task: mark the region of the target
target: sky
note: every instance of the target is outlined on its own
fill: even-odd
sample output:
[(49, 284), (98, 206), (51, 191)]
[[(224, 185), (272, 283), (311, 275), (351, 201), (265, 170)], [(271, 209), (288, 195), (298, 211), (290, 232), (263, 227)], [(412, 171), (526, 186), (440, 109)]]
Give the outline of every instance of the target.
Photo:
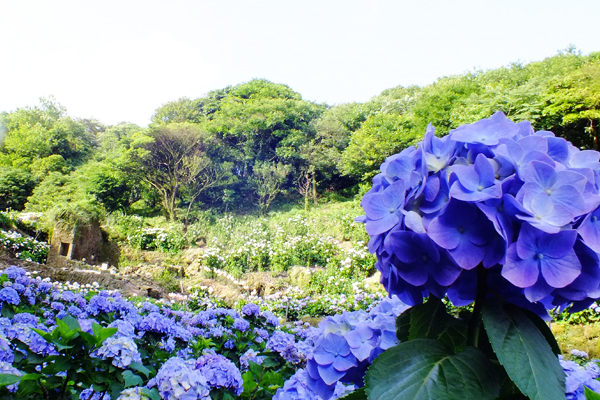
[(599, 0), (475, 0), (363, 0), (213, 0), (101, 0), (0, 0), (0, 111), (12, 111), (20, 107), (37, 106), (39, 98), (53, 96), (74, 118), (93, 118), (110, 125), (126, 121), (146, 127), (157, 107), (182, 97), (198, 98), (210, 91), (260, 78), (287, 85), (307, 100), (332, 105), (349, 102), (364, 102), (390, 87), (431, 84), (439, 77), (495, 68), (518, 62), (539, 61), (573, 45), (584, 54), (600, 50), (600, 34), (597, 27), (600, 4)]

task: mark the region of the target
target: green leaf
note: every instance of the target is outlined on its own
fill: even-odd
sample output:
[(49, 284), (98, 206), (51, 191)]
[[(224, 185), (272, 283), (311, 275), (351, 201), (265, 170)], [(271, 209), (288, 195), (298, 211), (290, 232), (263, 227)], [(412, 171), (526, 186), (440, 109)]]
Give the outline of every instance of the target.
[(150, 370), (143, 365), (143, 364), (135, 362), (131, 362), (133, 363), (130, 363), (129, 368), (142, 373), (148, 378), (150, 373)]
[[(550, 328), (544, 320), (532, 311), (521, 309), (522, 312), (531, 320), (544, 336), (546, 340), (550, 346), (555, 355), (563, 354)], [(504, 307), (516, 307), (516, 306), (508, 304)]]
[(45, 341), (50, 342), (52, 341), (52, 338), (50, 334), (42, 330), (35, 328), (31, 328), (31, 330), (32, 330), (40, 335)]
[(21, 376), (10, 374), (0, 374), (0, 387), (2, 387), (13, 384), (20, 381), (22, 378)]
[(0, 314), (1, 312), (2, 317), (8, 318), (11, 319), (13, 318), (15, 314), (14, 310), (12, 306), (5, 302), (4, 301)]
[(107, 338), (112, 336), (116, 333), (118, 332), (118, 328), (103, 328), (100, 324), (94, 323), (92, 324), (92, 328), (94, 335), (95, 336), (96, 336), (98, 340), (98, 344), (102, 344)]
[(428, 339), (416, 339), (402, 343), (385, 351), (373, 363), (366, 375), (366, 391), (369, 400), (462, 400), (466, 399), (489, 400), (495, 399), (499, 392), (499, 384), (497, 375), (491, 362), (477, 349), (473, 347), (466, 347), (464, 351), (454, 355), (443, 343), (436, 340)]
[(564, 398), (565, 376), (558, 360), (544, 336), (532, 321), (517, 307), (505, 307), (498, 301), (488, 301), (482, 311), (483, 324), (494, 352), (510, 377), (522, 393), (532, 400), (542, 400)]
[(79, 333), (80, 335), (91, 348), (97, 344), (97, 339), (95, 336), (88, 333), (84, 331), (80, 331)]
[(141, 386), (143, 385), (143, 381), (141, 377), (132, 373), (130, 370), (127, 370), (122, 373), (122, 376), (124, 380), (124, 384), (125, 388), (136, 386)]
[(427, 302), (423, 304), (415, 306), (401, 314), (396, 321), (397, 335), (400, 335), (399, 340), (404, 341), (422, 338), (431, 339), (437, 339), (445, 343), (456, 352), (462, 351), (466, 347), (467, 339), (468, 323), (452, 316), (447, 313), (445, 304), (438, 298), (430, 296)]
[(600, 400), (600, 394), (597, 393), (593, 391), (586, 386), (584, 386), (584, 391), (586, 400)]
[(365, 392), (365, 387), (358, 389), (338, 399), (343, 400), (368, 400), (367, 396)]
[(410, 329), (411, 313), (411, 309), (408, 309), (399, 315), (396, 320), (396, 335), (399, 341), (402, 342), (409, 340)]
[(43, 377), (45, 375), (39, 374), (30, 373), (30, 374), (23, 375), (21, 378), (21, 381), (32, 380), (38, 380), (38, 379)]
[(141, 391), (141, 393), (146, 395), (151, 398), (149, 399), (156, 400), (161, 400), (161, 397), (157, 389), (155, 388), (150, 389), (146, 388), (142, 388)]
[(80, 331), (81, 329), (80, 325), (77, 319), (72, 316), (68, 314), (66, 316), (56, 322), (60, 321), (64, 323), (71, 331)]
[(430, 296), (426, 303), (412, 307), (410, 310), (410, 317), (409, 340), (421, 338), (433, 339), (437, 339), (439, 333), (442, 329), (442, 325), (443, 321), (447, 315), (445, 307), (441, 300), (433, 296)]
[(255, 381), (253, 373), (249, 371), (247, 371), (242, 375), (243, 379), (243, 384), (244, 392), (242, 393), (252, 393), (258, 386), (258, 385)]
[[(56, 320), (57, 326), (62, 337), (67, 344), (72, 338), (76, 337), (78, 333), (81, 329), (78, 322), (72, 316), (68, 315), (61, 320), (59, 319)], [(73, 325), (75, 324), (71, 321), (75, 321), (76, 326)]]

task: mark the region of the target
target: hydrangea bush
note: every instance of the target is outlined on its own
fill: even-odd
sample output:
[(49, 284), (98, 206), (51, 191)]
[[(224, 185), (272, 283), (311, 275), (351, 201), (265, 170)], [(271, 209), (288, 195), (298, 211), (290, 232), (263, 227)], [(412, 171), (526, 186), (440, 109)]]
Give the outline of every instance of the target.
[(10, 254), (17, 258), (40, 263), (45, 263), (48, 253), (50, 247), (48, 243), (26, 236), (24, 236), (15, 231), (5, 231), (0, 229), (0, 247), (3, 247), (8, 250)]
[[(600, 195), (600, 153), (576, 148), (564, 139), (546, 131), (534, 132), (529, 122), (513, 123), (499, 112), (489, 118), (452, 130), (443, 138), (436, 137), (430, 125), (422, 142), (388, 158), (373, 181), (373, 187), (361, 200), (366, 215), (360, 219), (370, 236), (369, 248), (377, 257), (382, 283), (388, 291), (413, 307), (398, 319), (398, 337), (404, 342), (380, 356), (366, 375), (368, 399), (409, 398), (465, 398), (494, 399), (511, 393), (533, 399), (558, 398), (564, 394), (564, 374), (555, 356), (559, 349), (549, 330), (540, 318), (548, 318), (547, 309), (572, 307), (572, 312), (587, 307), (600, 295), (600, 273), (598, 253), (600, 249)], [(474, 303), (473, 312), (458, 319), (447, 315), (440, 299), (446, 295), (456, 307)], [(392, 390), (398, 397), (389, 397)]]

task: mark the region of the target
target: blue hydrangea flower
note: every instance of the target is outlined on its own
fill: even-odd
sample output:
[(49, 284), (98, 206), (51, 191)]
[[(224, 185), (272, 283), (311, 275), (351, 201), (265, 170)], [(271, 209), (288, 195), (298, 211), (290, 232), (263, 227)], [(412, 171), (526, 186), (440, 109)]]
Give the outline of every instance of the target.
[(249, 369), (249, 362), (253, 362), (260, 365), (264, 361), (265, 357), (263, 356), (258, 356), (259, 352), (255, 350), (251, 349), (248, 349), (240, 358), (240, 367), (243, 372)]
[(266, 345), (266, 349), (271, 351), (278, 352), (282, 352), (288, 347), (294, 345), (295, 341), (294, 336), (288, 333), (280, 331), (274, 331), (271, 337), (268, 341)]
[(571, 400), (585, 400), (584, 387), (585, 386), (595, 392), (600, 393), (600, 383), (597, 379), (600, 375), (600, 368), (594, 363), (589, 363), (587, 366), (583, 367), (572, 361), (567, 361), (562, 358), (562, 356), (559, 356), (560, 362), (566, 375), (566, 385), (565, 389), (566, 393), (566, 399)]
[(11, 287), (6, 287), (0, 290), (0, 301), (15, 305), (19, 305), (20, 301), (19, 293), (14, 289)]
[(208, 382), (209, 386), (216, 388), (223, 388), (229, 390), (239, 397), (243, 391), (243, 380), (240, 371), (232, 362), (222, 355), (216, 354), (205, 354), (198, 358), (196, 362), (196, 369), (201, 372)]
[(248, 330), (250, 326), (249, 322), (242, 318), (236, 318), (234, 322), (232, 327), (242, 332), (244, 332)]
[(80, 393), (80, 400), (111, 400), (111, 396), (107, 393), (99, 392), (95, 392), (92, 387), (84, 390)]
[[(22, 372), (12, 366), (10, 362), (4, 361), (0, 361), (0, 374), (9, 374), (13, 375), (22, 376), (23, 374)], [(18, 387), (18, 382), (7, 386), (6, 387), (9, 391), (13, 393), (17, 391)]]
[(149, 315), (144, 316), (137, 328), (142, 331), (154, 332), (159, 333), (163, 333), (167, 334), (171, 332), (172, 327), (173, 323), (168, 318), (157, 312), (153, 311), (148, 314)]
[(537, 283), (541, 275), (546, 283), (555, 288), (562, 288), (574, 281), (581, 272), (581, 264), (573, 248), (577, 237), (577, 232), (573, 230), (566, 230), (552, 235), (538, 230), (527, 224), (523, 224), (518, 240), (509, 248), (506, 263), (502, 270), (502, 275), (509, 281), (517, 287), (526, 288), (530, 287)]
[(132, 362), (141, 363), (141, 358), (136, 344), (131, 338), (124, 336), (117, 337), (110, 337), (104, 341), (103, 345), (97, 350), (97, 355), (102, 358), (112, 358), (112, 364), (115, 366), (123, 369), (130, 365)]
[(241, 311), (243, 315), (252, 316), (256, 316), (260, 315), (260, 308), (258, 305), (250, 303), (243, 306)]
[(162, 398), (166, 400), (194, 400), (201, 399), (210, 400), (209, 387), (206, 379), (200, 371), (194, 369), (195, 360), (188, 363), (182, 359), (177, 357), (173, 357), (168, 360), (162, 365), (153, 381), (151, 386), (156, 386)]

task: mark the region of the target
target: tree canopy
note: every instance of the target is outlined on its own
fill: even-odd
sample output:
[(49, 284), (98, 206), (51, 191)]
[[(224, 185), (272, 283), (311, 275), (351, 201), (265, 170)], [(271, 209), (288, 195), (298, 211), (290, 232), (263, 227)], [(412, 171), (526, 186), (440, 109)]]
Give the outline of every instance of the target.
[(544, 60), (527, 64), (516, 63), (500, 68), (443, 77), (428, 85), (389, 88), (365, 103), (349, 103), (332, 106), (306, 101), (289, 86), (259, 79), (212, 91), (199, 99), (183, 98), (163, 104), (154, 113), (148, 129), (125, 123), (109, 126), (94, 119), (73, 119), (55, 99), (41, 99), (39, 105), (0, 114), (0, 208), (40, 210), (49, 207), (54, 199), (66, 202), (85, 199), (109, 211), (161, 212), (172, 219), (183, 218), (187, 221), (196, 209), (212, 207), (231, 210), (256, 208), (265, 213), (276, 201), (289, 201), (301, 196), (315, 200), (328, 192), (349, 188), (376, 175), (378, 167), (386, 158), (421, 140), (429, 122), (436, 127), (436, 135), (442, 136), (462, 124), (474, 122), (501, 110), (513, 121), (530, 120), (535, 128), (549, 130), (582, 148), (598, 148), (598, 125), (600, 121), (600, 52), (584, 56), (572, 48)]

